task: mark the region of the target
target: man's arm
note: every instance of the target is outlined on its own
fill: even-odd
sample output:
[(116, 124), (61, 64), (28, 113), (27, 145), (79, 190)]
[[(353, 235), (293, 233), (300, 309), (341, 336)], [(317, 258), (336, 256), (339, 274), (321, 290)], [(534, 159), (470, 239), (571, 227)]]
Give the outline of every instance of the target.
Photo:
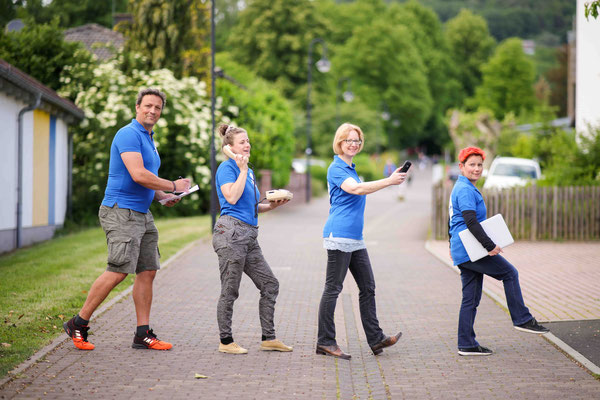
[(190, 180), (184, 178), (173, 181), (161, 178), (149, 171), (144, 167), (143, 160), (141, 153), (135, 152), (121, 152), (121, 157), (130, 175), (135, 182), (149, 189), (156, 190), (182, 192), (187, 191), (190, 187)]

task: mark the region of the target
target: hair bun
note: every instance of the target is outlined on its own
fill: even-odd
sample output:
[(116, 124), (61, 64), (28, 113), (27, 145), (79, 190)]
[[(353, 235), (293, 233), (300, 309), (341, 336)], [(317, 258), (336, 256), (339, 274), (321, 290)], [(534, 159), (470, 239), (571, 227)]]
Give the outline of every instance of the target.
[(220, 136), (225, 137), (227, 131), (229, 127), (229, 125), (227, 124), (221, 124), (218, 128), (218, 133), (219, 131)]

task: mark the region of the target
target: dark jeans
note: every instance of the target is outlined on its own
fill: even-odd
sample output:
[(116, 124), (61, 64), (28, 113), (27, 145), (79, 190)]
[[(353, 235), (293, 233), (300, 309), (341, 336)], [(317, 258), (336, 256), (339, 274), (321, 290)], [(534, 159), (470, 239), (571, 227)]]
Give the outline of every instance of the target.
[(524, 304), (516, 268), (501, 256), (487, 256), (477, 261), (463, 263), (458, 266), (461, 272), (462, 290), (462, 300), (459, 317), (458, 330), (458, 348), (465, 348), (475, 347), (479, 345), (475, 338), (476, 336), (473, 327), (478, 306), (482, 295), (483, 275), (488, 275), (503, 282), (508, 308), (514, 325), (520, 325), (529, 321), (533, 318), (528, 309)]
[(318, 327), (318, 344), (328, 346), (336, 344), (336, 335), (334, 319), (334, 314), (338, 296), (343, 288), (343, 284), (346, 274), (349, 268), (359, 288), (359, 304), (362, 323), (369, 345), (372, 346), (384, 340), (385, 336), (379, 325), (376, 313), (375, 292), (375, 282), (368, 254), (366, 249), (350, 252), (352, 253), (335, 250), (328, 250), (328, 259), (325, 286), (320, 303)]

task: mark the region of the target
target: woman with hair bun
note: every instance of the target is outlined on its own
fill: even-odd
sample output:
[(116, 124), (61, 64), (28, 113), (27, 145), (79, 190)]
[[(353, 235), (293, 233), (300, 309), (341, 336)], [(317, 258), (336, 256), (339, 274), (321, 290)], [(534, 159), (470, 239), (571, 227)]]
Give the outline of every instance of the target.
[(271, 201), (267, 204), (259, 204), (260, 194), (256, 185), (254, 171), (248, 167), (251, 147), (247, 132), (241, 128), (224, 124), (219, 126), (218, 131), (222, 138), (222, 147), (229, 146), (225, 152), (229, 158), (218, 167), (216, 174), (216, 188), (221, 210), (221, 214), (215, 225), (213, 235), (213, 247), (218, 256), (221, 282), (221, 292), (217, 308), (217, 316), (220, 333), (219, 352), (233, 354), (245, 354), (249, 351), (234, 342), (231, 329), (234, 302), (238, 298), (240, 284), (243, 273), (247, 274), (260, 291), (259, 312), (262, 334), (260, 349), (265, 350), (289, 352), (293, 349), (276, 339), (274, 325), (274, 309), (279, 290), (279, 283), (265, 259), (257, 240), (258, 232), (258, 213), (270, 211), (288, 202), (288, 200)]
[[(462, 356), (487, 356), (493, 354), (492, 350), (478, 344), (473, 327), (477, 309), (482, 295), (483, 275), (488, 275), (503, 282), (508, 307), (514, 327), (518, 330), (533, 333), (548, 333), (548, 329), (538, 323), (524, 304), (516, 268), (501, 256), (502, 249), (491, 240), (479, 223), (486, 219), (487, 210), (482, 195), (475, 186), (482, 173), (485, 154), (479, 147), (468, 147), (461, 150), (458, 157), (461, 174), (458, 178), (452, 191), (449, 206), (449, 227), (451, 259), (461, 272), (462, 290), (462, 301), (459, 315), (458, 332), (458, 354)], [(465, 229), (469, 230), (488, 252), (488, 256), (473, 262), (469, 258), (458, 234)]]

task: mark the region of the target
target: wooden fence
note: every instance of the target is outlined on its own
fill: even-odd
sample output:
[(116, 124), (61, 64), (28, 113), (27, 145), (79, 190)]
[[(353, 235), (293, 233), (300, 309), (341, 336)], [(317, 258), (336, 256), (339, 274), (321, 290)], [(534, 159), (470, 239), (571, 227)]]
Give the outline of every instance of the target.
[[(515, 239), (536, 240), (600, 240), (600, 186), (570, 187), (544, 187), (530, 186), (522, 188), (513, 188), (500, 191), (481, 191), (486, 204), (488, 217), (501, 213)], [(444, 185), (437, 185), (433, 187), (432, 206), (432, 237), (439, 240), (448, 239), (448, 209), (450, 194), (453, 187)]]

